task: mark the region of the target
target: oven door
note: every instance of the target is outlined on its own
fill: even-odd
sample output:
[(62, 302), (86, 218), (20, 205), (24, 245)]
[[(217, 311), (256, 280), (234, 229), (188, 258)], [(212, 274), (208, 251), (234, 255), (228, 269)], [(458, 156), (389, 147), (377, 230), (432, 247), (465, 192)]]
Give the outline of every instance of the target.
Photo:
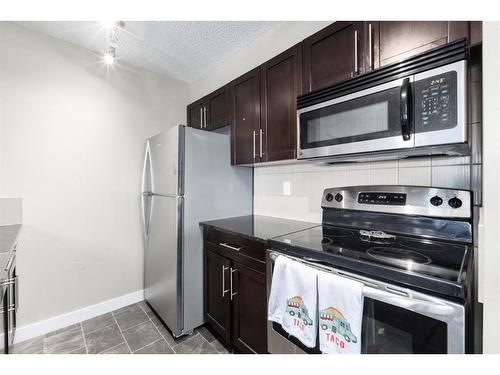
[[(361, 345), (363, 353), (394, 354), (398, 353), (415, 354), (441, 354), (452, 353), (459, 354), (465, 352), (465, 311), (464, 306), (445, 300), (343, 271), (317, 264), (294, 257), (289, 257), (317, 268), (344, 277), (356, 280), (364, 284), (363, 291), (364, 301)], [(289, 336), (278, 324), (268, 321), (268, 350), (272, 353), (320, 353), (318, 344), (314, 349), (307, 348), (294, 338)], [(272, 284), (272, 273), (274, 261), (278, 255), (284, 255), (273, 251), (268, 251), (267, 258), (268, 295)]]
[(414, 140), (412, 122), (412, 109), (413, 103), (411, 92), (413, 75), (405, 78), (396, 80), (301, 109), (297, 110), (298, 138), (298, 159), (344, 155), (370, 152), (402, 149), (414, 147)]

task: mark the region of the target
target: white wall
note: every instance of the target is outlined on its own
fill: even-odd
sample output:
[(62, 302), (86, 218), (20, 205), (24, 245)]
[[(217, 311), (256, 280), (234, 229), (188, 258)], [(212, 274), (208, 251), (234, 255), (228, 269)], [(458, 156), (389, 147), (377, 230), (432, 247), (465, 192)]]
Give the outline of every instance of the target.
[(20, 239), (18, 270), (21, 276), (19, 325), (22, 326), (143, 289), (143, 252), (140, 227), (138, 199), (144, 143), (145, 138), (185, 120), (185, 109), (189, 99), (189, 86), (179, 81), (131, 66), (121, 66), (108, 74), (99, 57), (89, 51), (6, 22), (0, 22), (0, 195), (24, 197), (24, 227)]
[(333, 21), (290, 21), (283, 22), (238, 52), (229, 59), (191, 84), (191, 102), (200, 98), (268, 60), (289, 48), (333, 22)]
[(0, 197), (0, 225), (4, 225), (21, 224), (23, 220), (22, 198), (18, 197)]
[(484, 236), (483, 257), (484, 272), (482, 279), (484, 286), (484, 296), (483, 349), (485, 353), (500, 353), (500, 293), (499, 289), (500, 281), (500, 247), (498, 243), (498, 234), (500, 230), (500, 200), (499, 196), (500, 184), (499, 162), (500, 158), (500, 129), (499, 125), (500, 113), (500, 96), (498, 90), (500, 86), (500, 71), (499, 67), (500, 57), (499, 41), (500, 37), (500, 22), (483, 22), (483, 86), (484, 108), (483, 144), (484, 156), (483, 172), (484, 180), (483, 196), (484, 210), (483, 214)]

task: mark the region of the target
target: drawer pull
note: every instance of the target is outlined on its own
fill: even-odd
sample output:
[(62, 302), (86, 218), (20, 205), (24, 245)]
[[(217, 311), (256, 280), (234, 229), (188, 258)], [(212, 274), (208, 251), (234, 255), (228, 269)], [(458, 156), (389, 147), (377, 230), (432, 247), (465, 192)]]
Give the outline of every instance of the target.
[(232, 246), (230, 244), (226, 243), (219, 243), (219, 245), (228, 249), (236, 251), (240, 251), (243, 247), (242, 246), (238, 247)]

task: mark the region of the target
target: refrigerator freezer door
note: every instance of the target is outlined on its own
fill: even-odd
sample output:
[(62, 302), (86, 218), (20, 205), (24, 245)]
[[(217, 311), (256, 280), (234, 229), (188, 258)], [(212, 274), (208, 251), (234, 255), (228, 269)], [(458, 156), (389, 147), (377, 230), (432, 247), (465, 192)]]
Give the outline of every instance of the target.
[(164, 195), (183, 195), (183, 177), (182, 168), (183, 162), (184, 126), (176, 126), (171, 129), (161, 133), (153, 137), (148, 140), (149, 148), (149, 159), (151, 175), (151, 192), (155, 194)]
[(183, 255), (182, 235), (183, 211), (183, 198), (153, 195), (151, 196), (151, 217), (147, 247), (145, 251), (145, 297), (176, 337), (182, 333), (183, 321), (182, 269)]

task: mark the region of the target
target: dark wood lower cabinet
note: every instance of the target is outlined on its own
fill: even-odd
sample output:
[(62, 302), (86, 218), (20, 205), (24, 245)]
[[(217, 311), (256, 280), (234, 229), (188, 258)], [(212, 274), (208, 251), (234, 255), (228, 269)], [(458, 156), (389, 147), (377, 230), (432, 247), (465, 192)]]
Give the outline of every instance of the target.
[(267, 310), (266, 279), (265, 274), (252, 269), (239, 263), (233, 262), (233, 288), (237, 294), (233, 298), (233, 345), (241, 351), (245, 353), (267, 353), (267, 334), (266, 330), (267, 314)]
[(230, 303), (230, 297), (228, 291), (228, 278), (230, 271), (230, 262), (229, 260), (210, 251), (206, 251), (204, 265), (205, 275), (204, 279), (205, 317), (207, 322), (216, 333), (224, 340), (229, 341), (230, 339), (231, 308)]
[(236, 352), (245, 353), (267, 353), (267, 300), (265, 266), (264, 258), (265, 248), (263, 244), (231, 235), (205, 228), (204, 233), (204, 298), (205, 318), (208, 326), (226, 347)]

